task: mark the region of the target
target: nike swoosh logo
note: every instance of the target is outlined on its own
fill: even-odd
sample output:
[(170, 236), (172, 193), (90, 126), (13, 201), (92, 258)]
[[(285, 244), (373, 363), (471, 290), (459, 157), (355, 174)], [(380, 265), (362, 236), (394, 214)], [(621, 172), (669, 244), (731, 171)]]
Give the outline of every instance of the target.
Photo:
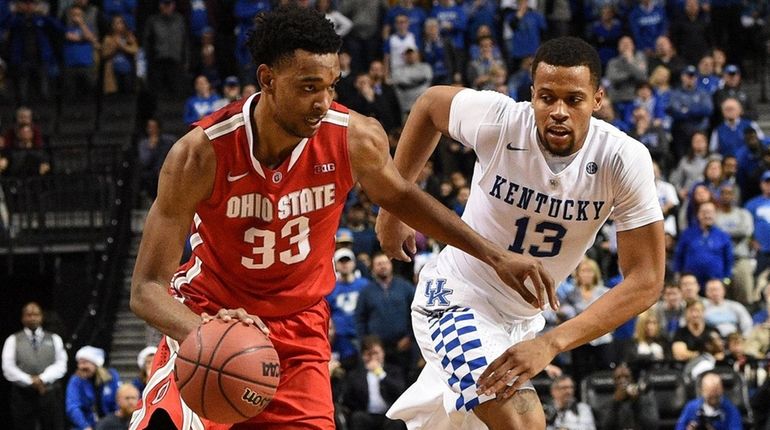
[(246, 172), (246, 173), (235, 176), (232, 176), (228, 171), (227, 180), (229, 182), (234, 182), (247, 176), (250, 173)]
[(520, 147), (516, 147), (512, 146), (512, 142), (506, 145), (506, 149), (513, 151), (527, 151), (528, 149), (529, 148)]

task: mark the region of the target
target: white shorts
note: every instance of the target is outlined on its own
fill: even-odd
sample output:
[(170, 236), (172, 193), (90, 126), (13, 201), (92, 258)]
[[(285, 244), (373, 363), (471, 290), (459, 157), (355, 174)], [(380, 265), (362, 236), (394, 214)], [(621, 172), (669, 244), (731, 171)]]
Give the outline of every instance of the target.
[[(476, 394), (476, 382), (487, 366), (513, 344), (533, 338), (544, 327), (545, 321), (540, 314), (527, 318), (518, 318), (495, 306), (500, 300), (493, 300), (496, 294), (457, 279), (439, 275), (435, 260), (426, 264), (421, 273), (412, 305), (412, 320), (414, 333), (426, 363), (417, 381), (395, 402), (387, 413), (388, 418), (404, 420), (409, 429), (484, 429), (488, 428), (472, 413), (473, 407), (496, 397)], [(528, 381), (521, 389), (535, 389)]]

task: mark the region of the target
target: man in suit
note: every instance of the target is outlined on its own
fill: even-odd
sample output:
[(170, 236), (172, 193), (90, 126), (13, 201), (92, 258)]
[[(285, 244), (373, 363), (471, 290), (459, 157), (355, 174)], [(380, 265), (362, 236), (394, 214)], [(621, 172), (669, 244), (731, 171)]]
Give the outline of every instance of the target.
[(361, 341), (362, 357), (361, 363), (346, 377), (343, 399), (343, 403), (350, 413), (349, 430), (396, 430), (405, 429), (404, 424), (400, 421), (389, 420), (384, 414), (392, 404), (405, 390), (405, 380), (399, 368), (385, 363), (385, 354), (382, 342), (377, 336), (366, 336)]

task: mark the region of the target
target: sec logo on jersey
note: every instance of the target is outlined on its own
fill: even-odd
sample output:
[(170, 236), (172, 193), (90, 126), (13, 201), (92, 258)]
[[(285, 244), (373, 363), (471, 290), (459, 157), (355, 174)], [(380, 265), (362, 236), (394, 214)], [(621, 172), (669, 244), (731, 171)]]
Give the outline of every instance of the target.
[(588, 162), (586, 166), (586, 171), (587, 173), (592, 175), (598, 172), (598, 165), (594, 162)]

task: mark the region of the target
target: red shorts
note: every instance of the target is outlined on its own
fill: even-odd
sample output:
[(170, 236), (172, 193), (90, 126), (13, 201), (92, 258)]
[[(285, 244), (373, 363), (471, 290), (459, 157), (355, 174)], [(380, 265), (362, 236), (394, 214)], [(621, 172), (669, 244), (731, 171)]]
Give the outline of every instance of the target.
[(142, 407), (133, 414), (130, 430), (146, 429), (153, 413), (159, 409), (165, 410), (179, 430), (276, 429), (334, 430), (333, 406), (328, 365), (330, 354), (328, 335), (329, 307), (324, 299), (310, 308), (286, 317), (263, 320), (270, 330), (270, 337), (280, 358), (281, 378), (274, 398), (263, 412), (248, 421), (232, 425), (217, 424), (198, 416), (182, 401), (174, 380), (174, 363), (179, 344), (171, 338), (165, 337), (161, 340), (153, 362), (152, 372), (141, 398)]

